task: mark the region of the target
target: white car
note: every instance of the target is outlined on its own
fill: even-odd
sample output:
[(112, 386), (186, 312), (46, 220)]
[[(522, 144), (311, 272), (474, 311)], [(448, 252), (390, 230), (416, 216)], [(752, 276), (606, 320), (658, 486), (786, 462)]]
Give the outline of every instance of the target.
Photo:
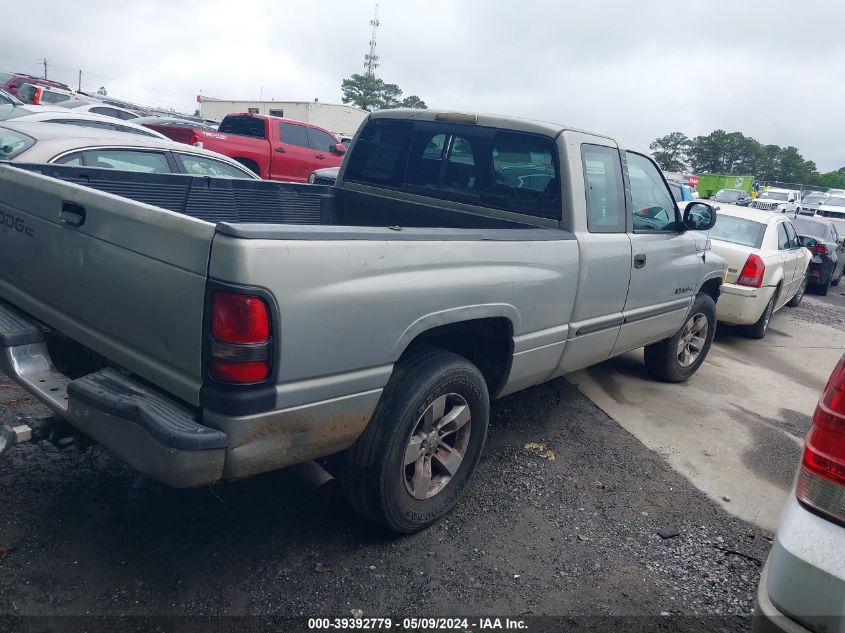
[(813, 254), (803, 246), (792, 224), (785, 215), (731, 205), (721, 205), (715, 225), (709, 234), (712, 250), (727, 260), (727, 267), (721, 295), (717, 304), (717, 319), (727, 324), (747, 326), (746, 333), (753, 338), (764, 338), (771, 315), (786, 304), (797, 306), (803, 297), (808, 281), (808, 268)]
[(96, 114), (122, 120), (131, 120), (139, 117), (139, 115), (129, 110), (100, 102), (92, 102), (79, 99), (72, 99), (55, 103), (54, 105), (71, 110), (74, 112)]
[(32, 113), (28, 113), (12, 118), (6, 118), (7, 121), (24, 122), (45, 122), (79, 126), (102, 130), (107, 134), (115, 131), (168, 140), (166, 136), (156, 131), (129, 121), (123, 121), (111, 117), (85, 112), (69, 111), (54, 109)]
[(777, 188), (769, 188), (760, 194), (758, 198), (751, 202), (750, 207), (763, 210), (794, 214), (801, 210), (801, 192), (798, 190), (793, 190)]
[(791, 633), (845, 633), (845, 356), (835, 367), (814, 414), (812, 426), (806, 438), (801, 462), (792, 493), (783, 512), (770, 554), (761, 574), (752, 629), (757, 633), (780, 631)]

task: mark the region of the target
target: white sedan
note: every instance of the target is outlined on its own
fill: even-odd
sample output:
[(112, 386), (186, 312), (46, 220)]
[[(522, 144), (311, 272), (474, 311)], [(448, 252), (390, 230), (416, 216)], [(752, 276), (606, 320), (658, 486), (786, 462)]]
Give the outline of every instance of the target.
[(804, 247), (788, 217), (782, 214), (730, 205), (721, 205), (715, 225), (709, 234), (713, 251), (727, 260), (727, 267), (721, 295), (717, 303), (717, 319), (727, 324), (743, 325), (748, 335), (754, 338), (764, 338), (772, 314), (785, 305), (797, 306), (803, 297), (808, 281), (807, 272), (813, 254)]
[(755, 633), (781, 632), (788, 633), (808, 633), (812, 632), (845, 633), (845, 397), (845, 357), (833, 371), (813, 417), (813, 424), (806, 438), (801, 462), (792, 492), (784, 509), (768, 560), (761, 575), (753, 626)]

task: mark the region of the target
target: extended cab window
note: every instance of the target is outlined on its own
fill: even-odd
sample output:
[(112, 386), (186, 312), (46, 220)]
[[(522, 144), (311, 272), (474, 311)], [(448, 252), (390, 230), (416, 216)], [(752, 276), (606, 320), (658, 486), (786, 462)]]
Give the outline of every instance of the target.
[(581, 149), (583, 170), (585, 183), (588, 231), (595, 233), (624, 233), (626, 229), (626, 214), (621, 162), (618, 150), (609, 147), (587, 144), (582, 144)]
[(305, 126), (286, 123), (280, 123), (280, 139), (282, 143), (303, 147), (309, 147), (308, 135)]
[(228, 116), (223, 119), (218, 129), (219, 133), (237, 135), (263, 139), (265, 138), (265, 119), (243, 116)]
[(647, 157), (627, 151), (626, 156), (630, 183), (633, 217), (633, 231), (676, 231), (678, 225), (674, 201), (667, 188), (657, 167)]

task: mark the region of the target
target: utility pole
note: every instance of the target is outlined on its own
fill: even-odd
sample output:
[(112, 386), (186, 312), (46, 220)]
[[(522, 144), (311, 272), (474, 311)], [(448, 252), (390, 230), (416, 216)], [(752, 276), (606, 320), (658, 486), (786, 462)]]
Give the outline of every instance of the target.
[(42, 61), (44, 68), (44, 74), (43, 78), (46, 79), (47, 79), (47, 72), (48, 62), (46, 56)]
[(81, 91), (82, 83), (82, 72), (81, 68), (78, 72), (78, 91)]
[(366, 76), (372, 78), (374, 75), (375, 69), (379, 66), (378, 61), (379, 57), (376, 53), (376, 39), (377, 29), (379, 25), (378, 14), (379, 7), (376, 3), (373, 19), (370, 22), (372, 29), (371, 39), (369, 43), (370, 47), (369, 54), (365, 55), (365, 71)]

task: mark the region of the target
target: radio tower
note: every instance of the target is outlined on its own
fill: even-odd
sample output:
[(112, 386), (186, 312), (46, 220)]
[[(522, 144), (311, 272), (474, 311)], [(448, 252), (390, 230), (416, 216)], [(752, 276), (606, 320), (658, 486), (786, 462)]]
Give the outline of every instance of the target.
[(375, 7), (374, 17), (370, 22), (372, 29), (371, 39), (369, 43), (370, 47), (369, 54), (365, 55), (365, 73), (367, 77), (373, 77), (376, 68), (379, 66), (378, 62), (379, 56), (375, 53), (376, 45), (376, 39), (377, 29), (379, 25), (378, 14), (378, 3)]

